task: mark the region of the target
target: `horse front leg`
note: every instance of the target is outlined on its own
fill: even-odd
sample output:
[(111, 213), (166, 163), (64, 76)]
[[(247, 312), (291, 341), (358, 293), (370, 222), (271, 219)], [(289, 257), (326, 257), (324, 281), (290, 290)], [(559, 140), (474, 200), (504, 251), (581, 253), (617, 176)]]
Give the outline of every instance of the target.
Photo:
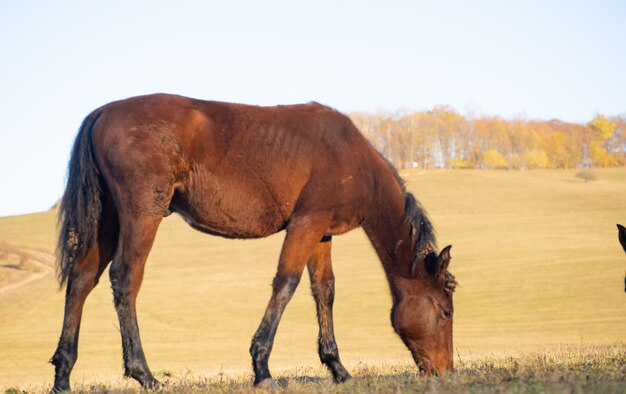
[(311, 281), (311, 289), (313, 297), (316, 303), (317, 315), (319, 328), (318, 343), (318, 351), (320, 360), (330, 371), (336, 383), (341, 383), (351, 378), (351, 376), (341, 362), (334, 334), (333, 313), (334, 293), (335, 295), (334, 282), (334, 275), (332, 270), (331, 253), (332, 242), (330, 236), (322, 240), (316, 247), (314, 252), (308, 262), (308, 269)]
[(278, 387), (273, 379), (269, 370), (268, 363), (269, 357), (272, 350), (274, 340), (277, 328), (285, 308), (295, 291), (301, 278), (295, 276), (291, 277), (282, 277), (278, 275), (274, 278), (272, 294), (261, 323), (252, 340), (250, 351), (255, 376), (254, 385), (260, 388), (274, 388)]
[(302, 216), (293, 219), (287, 229), (287, 233), (282, 249), (277, 272), (273, 282), (272, 294), (260, 325), (253, 338), (250, 350), (255, 377), (254, 386), (262, 388), (273, 388), (277, 386), (270, 373), (268, 363), (278, 325), (286, 306), (295, 292), (300, 280), (305, 266), (315, 247), (330, 224), (330, 215), (325, 213), (316, 215)]

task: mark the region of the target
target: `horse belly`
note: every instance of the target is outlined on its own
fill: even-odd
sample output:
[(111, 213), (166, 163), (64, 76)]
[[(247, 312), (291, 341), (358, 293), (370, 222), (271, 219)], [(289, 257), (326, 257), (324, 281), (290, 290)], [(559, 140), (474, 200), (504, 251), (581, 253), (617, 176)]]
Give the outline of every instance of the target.
[(178, 213), (194, 228), (201, 231), (230, 238), (260, 238), (268, 236), (283, 229), (291, 213), (292, 204), (288, 202), (280, 204), (268, 189), (251, 182), (239, 182), (235, 179), (222, 179), (206, 171), (196, 174), (184, 190), (175, 193), (170, 209)]

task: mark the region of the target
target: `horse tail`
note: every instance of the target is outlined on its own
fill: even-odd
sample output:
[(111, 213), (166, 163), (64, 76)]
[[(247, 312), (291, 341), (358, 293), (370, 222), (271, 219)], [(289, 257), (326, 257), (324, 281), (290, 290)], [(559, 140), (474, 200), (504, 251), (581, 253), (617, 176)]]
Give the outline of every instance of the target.
[(85, 118), (80, 128), (74, 143), (68, 167), (66, 188), (62, 198), (58, 215), (60, 230), (57, 245), (57, 269), (58, 281), (62, 287), (67, 280), (72, 267), (80, 258), (84, 257), (94, 244), (97, 238), (102, 208), (102, 193), (100, 172), (95, 161), (92, 143), (93, 126), (101, 113), (94, 111)]

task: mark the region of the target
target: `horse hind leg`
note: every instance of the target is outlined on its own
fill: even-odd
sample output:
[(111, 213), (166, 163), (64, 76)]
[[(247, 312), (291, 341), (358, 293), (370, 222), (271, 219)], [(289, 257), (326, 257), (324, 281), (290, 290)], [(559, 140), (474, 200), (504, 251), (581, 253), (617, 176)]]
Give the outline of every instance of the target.
[(118, 248), (109, 272), (113, 291), (115, 308), (118, 315), (122, 342), (125, 376), (134, 378), (145, 388), (150, 389), (157, 388), (160, 384), (153, 376), (147, 364), (140, 338), (136, 312), (136, 299), (142, 282), (146, 260), (153, 243), (162, 216), (144, 216), (137, 218), (129, 214), (120, 214), (120, 238)]
[(330, 371), (336, 383), (341, 383), (351, 378), (350, 374), (346, 370), (340, 360), (339, 353), (334, 334), (333, 319), (333, 307), (335, 290), (334, 287), (334, 275), (332, 270), (331, 255), (331, 250), (332, 242), (330, 237), (323, 239), (316, 247), (314, 252), (308, 262), (308, 269), (310, 277), (312, 294), (316, 304), (318, 324), (319, 324), (318, 347), (318, 353), (321, 361)]
[(72, 266), (67, 282), (64, 320), (58, 346), (50, 361), (55, 367), (55, 377), (53, 392), (68, 391), (70, 387), (70, 374), (77, 359), (77, 350), (79, 333), (84, 303), (89, 294), (97, 284), (101, 275), (113, 257), (117, 245), (118, 229), (116, 218), (115, 213), (102, 216), (109, 220), (100, 224), (97, 241), (87, 253)]

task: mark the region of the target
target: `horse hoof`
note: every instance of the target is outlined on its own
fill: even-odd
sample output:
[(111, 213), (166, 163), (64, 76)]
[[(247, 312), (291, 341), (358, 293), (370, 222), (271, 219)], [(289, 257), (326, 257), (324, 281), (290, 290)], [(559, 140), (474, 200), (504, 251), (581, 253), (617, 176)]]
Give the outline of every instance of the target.
[(334, 378), (335, 383), (338, 384), (344, 383), (350, 380), (352, 380), (352, 376), (348, 373), (347, 372), (344, 374), (339, 374), (336, 376)]
[(279, 387), (275, 381), (270, 377), (263, 380), (255, 384), (254, 387), (257, 388), (261, 389), (268, 390), (278, 389)]
[(149, 380), (142, 384), (142, 387), (147, 390), (155, 391), (161, 389), (164, 385), (157, 380), (158, 379), (152, 378), (153, 379)]

